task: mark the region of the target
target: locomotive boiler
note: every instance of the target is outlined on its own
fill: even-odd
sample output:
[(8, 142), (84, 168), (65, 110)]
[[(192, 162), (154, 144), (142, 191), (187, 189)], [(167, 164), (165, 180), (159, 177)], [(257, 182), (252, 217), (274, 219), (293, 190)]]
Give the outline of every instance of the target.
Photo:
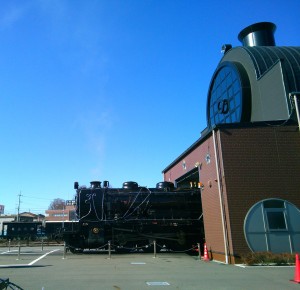
[(124, 182), (122, 188), (111, 188), (108, 181), (101, 182), (97, 181), (93, 181), (89, 188), (79, 186), (78, 182), (73, 183), (76, 190), (75, 203), (76, 215), (78, 219), (76, 226), (73, 230), (64, 232), (64, 239), (71, 252), (81, 252), (85, 249), (95, 249), (104, 247), (109, 241), (116, 251), (128, 251), (137, 247), (143, 248), (144, 251), (150, 251), (153, 246), (154, 239), (158, 245), (163, 245), (167, 248), (173, 250), (185, 250), (190, 249), (203, 239), (203, 228), (201, 198), (201, 190), (197, 188), (180, 189), (175, 188), (173, 183), (167, 182), (159, 182), (155, 188), (148, 188), (143, 186), (139, 186), (136, 182)]

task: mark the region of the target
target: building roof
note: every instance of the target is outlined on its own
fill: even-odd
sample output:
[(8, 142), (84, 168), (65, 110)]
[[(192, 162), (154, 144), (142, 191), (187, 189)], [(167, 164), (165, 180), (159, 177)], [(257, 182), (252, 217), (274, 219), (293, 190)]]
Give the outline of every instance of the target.
[(242, 47), (249, 55), (254, 64), (257, 80), (261, 77), (272, 67), (278, 62), (281, 61), (287, 76), (287, 81), (289, 84), (289, 92), (296, 92), (300, 90), (300, 47), (288, 47), (280, 46), (282, 47), (264, 46), (255, 46), (253, 47)]

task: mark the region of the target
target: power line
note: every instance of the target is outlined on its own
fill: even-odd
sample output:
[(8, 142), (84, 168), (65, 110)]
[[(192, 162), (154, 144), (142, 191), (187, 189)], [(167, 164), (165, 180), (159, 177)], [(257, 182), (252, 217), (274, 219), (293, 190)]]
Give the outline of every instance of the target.
[(22, 195), (23, 197), (35, 199), (45, 200), (50, 201), (54, 199), (56, 198), (48, 199), (50, 198), (43, 198), (30, 196)]

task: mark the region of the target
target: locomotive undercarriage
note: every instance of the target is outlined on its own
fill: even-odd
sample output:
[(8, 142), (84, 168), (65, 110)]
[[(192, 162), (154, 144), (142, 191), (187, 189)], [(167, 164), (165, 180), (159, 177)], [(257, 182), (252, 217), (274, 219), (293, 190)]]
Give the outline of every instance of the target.
[(105, 248), (110, 243), (112, 248), (118, 252), (130, 252), (137, 249), (141, 249), (145, 252), (153, 251), (153, 242), (156, 241), (158, 251), (163, 247), (170, 250), (177, 251), (181, 251), (190, 250), (190, 248), (200, 242), (201, 236), (201, 223), (197, 220), (175, 220), (151, 221), (145, 220), (138, 222), (135, 220), (124, 222), (81, 222), (77, 231), (72, 231), (64, 232), (64, 239), (71, 252), (81, 252), (85, 249), (96, 249)]

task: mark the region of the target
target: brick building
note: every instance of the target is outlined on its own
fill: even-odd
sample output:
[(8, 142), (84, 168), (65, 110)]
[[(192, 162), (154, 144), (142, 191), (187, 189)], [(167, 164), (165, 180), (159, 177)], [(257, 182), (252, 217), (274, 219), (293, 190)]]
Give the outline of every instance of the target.
[(74, 221), (76, 220), (75, 209), (75, 201), (71, 200), (67, 200), (64, 209), (48, 210), (45, 211), (46, 215), (45, 221)]
[(267, 22), (253, 24), (245, 29), (238, 35), (244, 46), (233, 48), (229, 45), (223, 45), (224, 54), (212, 78), (209, 88), (207, 102), (207, 127), (198, 140), (163, 170), (164, 180), (173, 182), (180, 187), (201, 185), (201, 190), (205, 239), (211, 258), (228, 263), (237, 263), (241, 256), (251, 251), (294, 252), (300, 251), (300, 177), (300, 135), (297, 115), (300, 93), (300, 47), (276, 47), (274, 37), (275, 25)]

